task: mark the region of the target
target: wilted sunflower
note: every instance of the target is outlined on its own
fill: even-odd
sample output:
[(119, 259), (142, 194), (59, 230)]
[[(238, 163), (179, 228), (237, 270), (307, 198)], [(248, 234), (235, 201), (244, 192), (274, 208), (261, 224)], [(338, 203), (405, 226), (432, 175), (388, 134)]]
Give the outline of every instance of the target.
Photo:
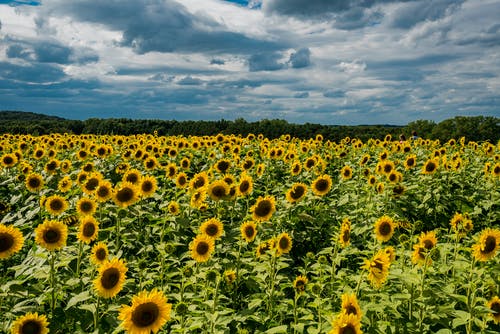
[(65, 246), (67, 238), (68, 233), (68, 229), (66, 225), (59, 221), (51, 220), (47, 220), (41, 224), (36, 227), (35, 232), (35, 242), (42, 247), (50, 251), (58, 250)]
[(242, 238), (248, 243), (253, 241), (255, 239), (257, 232), (257, 225), (252, 221), (246, 221), (241, 225), (240, 229)]
[(330, 190), (332, 185), (332, 182), (330, 176), (326, 174), (323, 175), (318, 177), (312, 182), (311, 188), (314, 194), (318, 196), (323, 196), (327, 194)]
[(97, 201), (102, 203), (107, 201), (108, 200), (113, 197), (113, 188), (111, 182), (110, 182), (106, 180), (100, 180), (99, 184), (95, 190), (94, 194)]
[(500, 322), (500, 299), (498, 296), (494, 296), (490, 301), (488, 301), (486, 306), (491, 310), (490, 316), (496, 324), (499, 324)]
[(64, 212), (68, 207), (68, 203), (65, 198), (62, 197), (58, 195), (54, 195), (47, 197), (47, 198), (45, 202), (45, 207), (48, 212), (52, 215), (57, 216)]
[(239, 183), (237, 187), (237, 195), (242, 197), (247, 195), (251, 193), (253, 189), (253, 181), (251, 176), (245, 173), (241, 173), (240, 179)]
[(286, 200), (290, 203), (296, 203), (303, 199), (306, 196), (308, 188), (306, 184), (300, 183), (294, 183), (291, 188), (286, 193)]
[(289, 253), (292, 247), (292, 240), (288, 234), (289, 233), (284, 232), (282, 233), (276, 237), (276, 241), (275, 248), (276, 246), (277, 255), (281, 255), (284, 254)]
[(232, 284), (236, 281), (237, 276), (236, 275), (236, 271), (235, 271), (231, 269), (227, 269), (229, 270), (225, 270), (223, 275), (225, 280), (227, 284), (231, 285)]
[(90, 261), (91, 259), (91, 262), (97, 265), (100, 265), (107, 261), (109, 253), (107, 245), (103, 242), (99, 242), (92, 247)]
[(355, 294), (350, 294), (344, 293), (341, 298), (342, 300), (341, 309), (341, 313), (343, 313), (347, 315), (354, 315), (360, 322), (362, 318), (362, 312)]
[(155, 177), (151, 175), (149, 175), (142, 177), (142, 178), (139, 185), (140, 192), (142, 197), (148, 197), (155, 193), (157, 189), (157, 181)]
[(223, 180), (215, 180), (208, 185), (207, 192), (209, 196), (212, 200), (217, 201), (221, 200), (225, 198), (229, 195), (229, 187), (225, 181)]
[(275, 200), (274, 196), (264, 196), (266, 197), (259, 196), (256, 202), (250, 209), (252, 213), (252, 219), (256, 221), (261, 222), (269, 220), (276, 209), (275, 206)]
[(31, 173), (26, 177), (25, 181), (25, 185), (27, 189), (31, 192), (37, 192), (41, 190), (43, 188), (44, 184), (43, 178), (40, 174), (36, 173)]
[(354, 314), (349, 314), (341, 313), (334, 321), (332, 325), (333, 329), (327, 334), (362, 334), (361, 326), (360, 321)]
[(339, 236), (339, 241), (342, 248), (343, 248), (347, 247), (350, 243), (351, 228), (351, 224), (348, 218), (344, 218), (341, 225)]
[(24, 238), (22, 232), (18, 228), (11, 226), (7, 226), (1, 223), (0, 224), (0, 259), (6, 259), (10, 257), (21, 250), (23, 246), (24, 242)]
[(182, 172), (178, 174), (176, 178), (176, 186), (179, 188), (185, 188), (188, 184), (188, 177), (186, 173)]
[(308, 280), (306, 276), (300, 275), (296, 277), (293, 283), (293, 286), (296, 292), (296, 293), (301, 294), (305, 292), (306, 286), (308, 282)]
[(106, 261), (98, 267), (98, 277), (93, 281), (95, 289), (99, 295), (104, 298), (111, 298), (115, 296), (122, 290), (125, 279), (125, 275), (128, 269), (125, 263), (122, 259), (113, 258), (112, 260)]
[(46, 334), (50, 332), (48, 327), (49, 323), (45, 315), (38, 315), (38, 313), (28, 313), (24, 315), (17, 318), (12, 325), (11, 330), (11, 334)]
[(381, 287), (385, 282), (389, 273), (390, 261), (389, 255), (383, 250), (379, 250), (370, 260), (366, 259), (364, 260), (364, 264), (361, 269), (366, 269), (368, 272), (368, 278), (372, 285), (376, 288)]
[(393, 220), (391, 217), (385, 215), (377, 219), (377, 220), (374, 225), (374, 230), (376, 239), (382, 242), (386, 242), (390, 240), (395, 232), (395, 227), (396, 229), (397, 225)]
[(97, 206), (94, 200), (86, 197), (82, 197), (77, 201), (76, 205), (76, 209), (79, 215), (83, 216), (92, 215), (95, 213)]
[(221, 221), (215, 218), (211, 218), (203, 223), (200, 227), (200, 232), (205, 235), (215, 240), (219, 239), (223, 232), (224, 232), (223, 227), (223, 225)]
[(476, 260), (484, 262), (494, 257), (497, 251), (500, 246), (500, 230), (491, 228), (487, 228), (482, 231), (476, 244), (472, 246), (473, 255)]
[(113, 202), (120, 207), (125, 208), (134, 203), (138, 200), (138, 195), (139, 191), (135, 185), (129, 182), (123, 182), (122, 184), (115, 188), (113, 198)]
[(98, 223), (93, 216), (85, 216), (80, 220), (79, 232), (77, 236), (78, 240), (79, 240), (87, 244), (96, 239), (98, 235), (99, 227)]
[(127, 333), (134, 334), (142, 334), (157, 333), (170, 318), (172, 304), (167, 303), (167, 299), (161, 291), (155, 289), (149, 292), (147, 291), (142, 291), (133, 297), (131, 306), (123, 305), (120, 309), (118, 319), (122, 321), (121, 326)]
[(353, 172), (351, 167), (347, 165), (341, 169), (340, 174), (343, 180), (348, 180), (352, 178)]
[(439, 163), (437, 159), (430, 159), (426, 161), (422, 169), (422, 174), (424, 174), (429, 175), (435, 173), (439, 166)]
[(206, 235), (202, 234), (195, 237), (195, 239), (191, 243), (189, 247), (191, 252), (191, 256), (195, 261), (200, 262), (206, 262), (210, 257), (215, 247), (214, 239), (211, 238)]

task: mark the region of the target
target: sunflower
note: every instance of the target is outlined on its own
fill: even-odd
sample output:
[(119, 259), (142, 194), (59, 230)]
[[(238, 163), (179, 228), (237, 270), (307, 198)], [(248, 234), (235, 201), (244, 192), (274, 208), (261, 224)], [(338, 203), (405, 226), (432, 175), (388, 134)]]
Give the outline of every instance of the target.
[(106, 261), (98, 267), (98, 277), (93, 281), (95, 289), (100, 296), (106, 298), (111, 298), (115, 296), (122, 290), (125, 279), (125, 275), (128, 269), (125, 263), (122, 259), (113, 258), (112, 260)]
[(245, 196), (249, 194), (253, 191), (253, 181), (251, 176), (245, 173), (242, 173), (239, 183), (237, 187), (237, 195), (241, 197)]
[(215, 218), (211, 218), (203, 223), (200, 227), (200, 230), (201, 234), (205, 235), (215, 240), (219, 239), (221, 235), (222, 235), (224, 231), (222, 222)]
[(391, 173), (395, 168), (395, 165), (393, 161), (389, 160), (382, 160), (380, 163), (380, 173), (387, 175)]
[(393, 220), (393, 219), (388, 216), (384, 215), (378, 219), (377, 220), (374, 225), (374, 230), (376, 239), (382, 242), (386, 242), (390, 240), (394, 233), (395, 229), (397, 225)]
[(38, 313), (28, 313), (24, 315), (17, 318), (12, 325), (11, 330), (11, 334), (46, 334), (50, 332), (48, 327), (49, 323), (45, 315), (38, 315)]
[(143, 164), (145, 169), (149, 171), (152, 171), (157, 168), (158, 164), (158, 163), (157, 159), (153, 156), (151, 156), (144, 160)]
[(179, 203), (175, 201), (171, 201), (168, 205), (167, 207), (167, 211), (174, 216), (177, 216), (180, 212), (180, 208)]
[(65, 198), (62, 197), (58, 195), (54, 195), (47, 197), (47, 198), (45, 202), (45, 207), (47, 211), (51, 214), (55, 216), (57, 216), (64, 212), (68, 207), (68, 203)]
[(96, 239), (98, 235), (99, 226), (97, 221), (96, 221), (94, 217), (90, 216), (84, 216), (80, 221), (79, 232), (77, 236), (78, 240), (79, 240), (87, 244)]
[(500, 246), (500, 230), (496, 229), (487, 228), (481, 232), (478, 242), (472, 246), (473, 255), (476, 260), (484, 262), (494, 257), (496, 253)]
[(38, 225), (35, 230), (35, 242), (42, 247), (50, 251), (58, 250), (65, 246), (67, 238), (68, 233), (68, 229), (66, 225), (60, 221), (50, 220), (45, 220), (43, 224)]
[(491, 172), (492, 176), (499, 178), (500, 176), (500, 163), (496, 163), (492, 168)]
[(277, 255), (281, 255), (284, 254), (289, 253), (292, 247), (292, 241), (288, 233), (284, 232), (277, 237), (276, 238), (276, 245)]
[(25, 180), (25, 185), (27, 189), (31, 192), (37, 192), (41, 190), (43, 188), (44, 184), (43, 178), (40, 174), (36, 173), (29, 173)]
[(165, 170), (166, 172), (166, 176), (171, 179), (173, 179), (176, 177), (178, 170), (177, 165), (174, 163), (170, 163), (166, 166)]
[(80, 171), (78, 174), (76, 179), (77, 183), (81, 186), (85, 183), (87, 178), (88, 178), (89, 174), (89, 173), (84, 171)]
[(473, 229), (473, 225), (472, 221), (468, 218), (467, 214), (464, 215), (460, 213), (455, 213), (451, 220), (450, 221), (450, 225), (453, 231), (457, 232), (461, 235), (465, 233), (469, 232)]
[(256, 174), (258, 177), (262, 177), (263, 173), (264, 175), (265, 169), (265, 164), (261, 163), (257, 165), (256, 170)]
[(255, 160), (253, 158), (249, 157), (247, 157), (241, 164), (241, 168), (245, 171), (247, 171), (251, 169), (255, 164)]
[(252, 242), (255, 238), (257, 233), (257, 226), (255, 222), (251, 221), (246, 221), (241, 225), (240, 229), (242, 238), (248, 243)]
[(91, 259), (91, 262), (97, 265), (100, 265), (107, 261), (109, 254), (108, 248), (106, 244), (103, 242), (99, 242), (92, 247), (90, 261)]
[(33, 158), (37, 160), (38, 160), (42, 159), (45, 154), (45, 152), (44, 148), (40, 147), (37, 147), (33, 152)]
[(437, 159), (430, 159), (426, 161), (422, 169), (422, 174), (424, 174), (429, 175), (435, 173), (439, 166), (439, 163)]
[(308, 280), (306, 276), (300, 275), (296, 277), (293, 283), (293, 286), (295, 290), (298, 294), (300, 294), (304, 293)]
[(149, 197), (153, 194), (154, 194), (158, 187), (157, 185), (157, 181), (155, 177), (151, 175), (149, 175), (142, 177), (142, 178), (139, 185), (140, 192), (142, 197)]
[(351, 224), (348, 218), (344, 218), (341, 225), (339, 236), (339, 241), (342, 248), (343, 248), (347, 247), (350, 243), (351, 228)]
[(225, 270), (223, 275), (225, 280), (227, 284), (231, 285), (232, 284), (236, 281), (237, 276), (236, 275), (236, 271), (229, 269), (230, 270)]
[(0, 161), (3, 167), (10, 168), (14, 166), (15, 166), (18, 161), (17, 156), (13, 154), (4, 154), (0, 159)]
[(206, 172), (205, 171), (195, 174), (191, 180), (189, 185), (192, 190), (196, 190), (205, 187), (208, 183), (208, 176)]
[(341, 169), (340, 174), (343, 180), (348, 180), (352, 178), (353, 172), (351, 167), (347, 165)]
[(102, 178), (101, 174), (96, 173), (92, 173), (88, 175), (83, 184), (82, 189), (83, 192), (88, 195), (95, 193), (95, 191), (99, 184)]
[(188, 157), (184, 157), (181, 161), (180, 164), (181, 168), (185, 170), (188, 170), (190, 168), (191, 162), (189, 158)]
[(382, 194), (384, 191), (385, 186), (383, 182), (379, 182), (378, 184), (377, 182), (376, 189), (376, 190), (378, 194)]
[(11, 206), (6, 202), (0, 201), (0, 215), (1, 215), (5, 214), (11, 211)]
[(354, 315), (360, 322), (362, 318), (362, 312), (355, 294), (343, 294), (341, 298), (342, 300), (341, 308), (341, 312), (347, 315)]
[(92, 215), (96, 212), (97, 205), (94, 200), (91, 199), (86, 197), (82, 197), (77, 201), (76, 205), (76, 209), (79, 215), (83, 216)]
[(250, 209), (252, 213), (252, 219), (258, 222), (261, 222), (269, 220), (276, 209), (275, 206), (275, 200), (274, 196), (264, 196), (266, 197), (259, 196), (256, 202)]
[(0, 259), (6, 259), (10, 257), (21, 250), (23, 246), (24, 242), (24, 238), (22, 232), (18, 228), (11, 226), (7, 226), (1, 223), (0, 224)]
[(419, 243), (428, 251), (432, 250), (437, 244), (436, 232), (435, 231), (431, 231), (426, 233), (424, 232), (423, 231), (419, 237)]
[(94, 194), (97, 201), (101, 203), (105, 202), (111, 198), (113, 197), (113, 188), (111, 182), (110, 182), (106, 180), (101, 180), (100, 179), (99, 184), (95, 190)]
[(71, 188), (73, 184), (73, 182), (69, 176), (64, 176), (58, 183), (58, 190), (64, 193), (68, 192)]
[(291, 189), (289, 189), (286, 193), (286, 199), (288, 202), (293, 204), (298, 202), (303, 199), (306, 195), (308, 190), (307, 185), (306, 185), (302, 183), (294, 183)]
[(363, 333), (360, 327), (361, 326), (360, 321), (354, 314), (349, 314), (341, 313), (334, 321), (332, 325), (333, 329), (327, 334), (361, 334)]
[(59, 167), (60, 163), (57, 159), (51, 159), (45, 164), (44, 169), (47, 174), (56, 174)]
[(134, 203), (138, 200), (138, 195), (139, 191), (135, 185), (129, 182), (123, 182), (120, 186), (115, 188), (113, 196), (113, 202), (120, 207), (125, 208)]
[(131, 183), (132, 184), (137, 186), (141, 183), (142, 175), (140, 171), (136, 169), (130, 169), (123, 175), (122, 180), (122, 181)]
[(207, 193), (212, 200), (217, 201), (221, 200), (225, 198), (229, 195), (229, 187), (225, 181), (223, 180), (217, 180), (212, 182), (208, 185), (207, 192)]
[(360, 166), (364, 166), (370, 159), (371, 158), (369, 154), (364, 154), (360, 160), (359, 159), (359, 164)]
[(215, 163), (214, 167), (219, 173), (223, 174), (227, 173), (231, 166), (231, 161), (227, 159), (221, 159)]
[(191, 256), (195, 261), (200, 262), (206, 262), (210, 257), (215, 247), (214, 239), (211, 238), (206, 235), (202, 234), (195, 237), (195, 239), (191, 242), (189, 247), (191, 251)]
[(197, 208), (201, 208), (201, 206), (205, 204), (205, 202), (207, 195), (206, 190), (203, 188), (199, 188), (201, 189), (196, 189), (191, 196), (190, 203), (191, 207)]
[(154, 289), (151, 291), (142, 291), (133, 297), (131, 306), (123, 305), (120, 309), (118, 319), (122, 321), (121, 326), (127, 333), (134, 334), (142, 334), (157, 333), (165, 324), (170, 318), (172, 308), (172, 304), (167, 303), (167, 299), (161, 291)]
[(274, 239), (273, 238), (262, 242), (257, 246), (256, 251), (256, 257), (258, 258), (262, 256), (268, 252), (274, 250), (275, 244), (276, 244)]
[(486, 305), (489, 310), (491, 311), (490, 316), (496, 324), (499, 324), (500, 322), (500, 299), (498, 296), (494, 296), (490, 301), (488, 301)]
[(394, 248), (395, 247), (389, 246), (385, 248), (384, 247), (384, 251), (389, 257), (389, 259), (391, 263), (395, 260), (396, 256), (396, 252)]
[(327, 194), (330, 190), (332, 185), (332, 182), (330, 176), (326, 174), (323, 175), (318, 177), (312, 182), (311, 188), (314, 194), (318, 196), (323, 196)]
[(415, 167), (416, 165), (416, 155), (409, 155), (406, 159), (404, 163), (404, 166), (406, 170), (408, 170)]
[(385, 282), (389, 273), (390, 261), (389, 255), (383, 250), (379, 250), (370, 260), (365, 259), (362, 268), (368, 270), (368, 278), (372, 285), (376, 288), (381, 287)]
[(300, 174), (302, 170), (302, 166), (299, 161), (294, 161), (291, 165), (290, 169), (290, 173), (292, 176), (296, 176)]

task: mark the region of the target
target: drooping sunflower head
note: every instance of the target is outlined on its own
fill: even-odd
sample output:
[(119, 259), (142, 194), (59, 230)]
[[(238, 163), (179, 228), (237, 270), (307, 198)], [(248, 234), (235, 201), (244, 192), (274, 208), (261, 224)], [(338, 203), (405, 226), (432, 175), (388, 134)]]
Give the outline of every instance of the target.
[(317, 177), (313, 182), (311, 186), (311, 188), (314, 194), (318, 196), (323, 196), (327, 194), (330, 190), (332, 185), (332, 181), (329, 175), (325, 174), (324, 175)]
[(229, 187), (227, 183), (223, 180), (216, 180), (212, 182), (211, 182), (208, 187), (207, 192), (209, 196), (212, 200), (217, 201), (224, 199), (229, 195)]
[(488, 228), (481, 232), (479, 239), (476, 244), (472, 246), (473, 255), (476, 260), (484, 262), (494, 257), (496, 254), (500, 246), (500, 230), (496, 229)]
[(374, 227), (375, 231), (374, 230), (376, 239), (382, 242), (386, 242), (389, 241), (392, 237), (395, 231), (395, 229), (397, 225), (393, 220), (391, 217), (385, 215), (381, 217), (375, 222), (375, 223)]
[(296, 277), (293, 283), (293, 286), (296, 292), (296, 293), (301, 294), (305, 292), (306, 286), (308, 282), (308, 280), (306, 276), (300, 275)]
[(10, 257), (18, 252), (22, 249), (24, 242), (24, 238), (22, 232), (18, 228), (11, 226), (7, 226), (1, 223), (0, 224), (0, 260), (9, 258)]
[(83, 216), (87, 216), (92, 215), (95, 213), (97, 206), (96, 202), (92, 199), (87, 197), (82, 197), (77, 201), (76, 205), (76, 209), (79, 215)]
[(127, 182), (123, 182), (122, 184), (115, 188), (114, 192), (113, 199), (116, 205), (120, 207), (125, 208), (134, 203), (138, 200), (138, 195), (139, 191), (135, 185), (131, 183)]
[(344, 293), (341, 298), (342, 302), (341, 306), (342, 310), (342, 313), (344, 313), (347, 315), (354, 315), (360, 322), (362, 317), (362, 312), (355, 294), (350, 294)]
[(97, 265), (101, 265), (102, 264), (108, 260), (109, 253), (107, 245), (103, 242), (99, 242), (92, 247), (90, 261), (91, 259), (91, 262)]
[(195, 261), (200, 262), (206, 262), (210, 257), (215, 247), (214, 239), (207, 236), (207, 235), (202, 234), (195, 237), (195, 239), (191, 242), (190, 246), (191, 256)]
[(255, 222), (251, 221), (246, 221), (241, 225), (240, 229), (242, 238), (248, 243), (253, 241), (255, 238), (257, 234), (257, 226)]
[(54, 195), (47, 197), (47, 198), (45, 202), (45, 207), (48, 212), (52, 215), (57, 216), (64, 212), (68, 207), (68, 203), (65, 198), (62, 197), (58, 195)]
[(11, 328), (11, 334), (46, 334), (50, 331), (48, 327), (49, 323), (45, 315), (38, 315), (38, 313), (29, 313), (17, 318), (14, 322)]
[(291, 203), (296, 203), (303, 199), (306, 196), (308, 188), (306, 184), (300, 183), (296, 183), (292, 185), (291, 189), (288, 190), (286, 194), (286, 200)]
[(120, 308), (118, 319), (121, 320), (121, 327), (129, 333), (145, 334), (146, 333), (157, 333), (165, 324), (170, 318), (172, 304), (167, 303), (167, 299), (161, 291), (155, 289), (151, 291), (143, 291), (133, 297), (131, 306), (124, 305)]
[(98, 277), (94, 281), (94, 287), (97, 292), (101, 297), (106, 298), (111, 298), (115, 296), (122, 290), (124, 282), (126, 277), (127, 267), (125, 263), (122, 259), (113, 258), (112, 260), (106, 261), (98, 267)]
[(68, 233), (68, 229), (66, 225), (60, 221), (50, 220), (46, 220), (35, 229), (35, 242), (42, 247), (50, 251), (58, 250), (65, 246), (67, 238)]
[(157, 181), (155, 177), (151, 175), (149, 175), (142, 177), (142, 178), (139, 185), (140, 193), (141, 197), (149, 197), (155, 193), (158, 187), (157, 185)]
[(99, 227), (98, 223), (93, 216), (85, 216), (80, 220), (79, 232), (77, 236), (78, 240), (79, 240), (87, 244), (91, 242), (96, 239), (98, 235)]
[(498, 296), (494, 296), (492, 299), (487, 302), (487, 306), (490, 310), (491, 311), (490, 316), (496, 325), (500, 323), (500, 299)]
[(255, 204), (251, 207), (252, 217), (255, 221), (261, 222), (269, 220), (276, 209), (275, 206), (275, 200), (274, 196), (266, 196), (264, 197), (260, 196), (257, 200)]
[(215, 218), (211, 218), (203, 223), (200, 227), (200, 232), (205, 235), (215, 240), (220, 238), (220, 237), (223, 233), (223, 225), (221, 221)]
[(290, 236), (285, 232), (282, 233), (276, 237), (276, 245), (275, 243), (276, 250), (278, 255), (289, 253), (292, 247), (292, 240)]
[(43, 178), (40, 174), (36, 173), (31, 173), (26, 177), (25, 181), (25, 185), (27, 189), (31, 192), (37, 192), (41, 190), (43, 188), (44, 184)]

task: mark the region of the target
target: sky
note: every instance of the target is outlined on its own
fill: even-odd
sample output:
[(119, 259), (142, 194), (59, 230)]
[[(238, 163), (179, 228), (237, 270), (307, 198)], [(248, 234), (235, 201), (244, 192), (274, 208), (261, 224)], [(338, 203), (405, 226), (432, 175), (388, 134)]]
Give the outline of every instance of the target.
[(342, 125), (381, 124), (403, 125), (418, 120), (440, 121), (458, 116), (500, 116), (500, 0), (482, 0), (153, 0), (78, 0), (0, 1), (0, 110), (21, 110), (58, 116), (70, 119), (111, 118), (182, 120), (231, 120), (242, 118), (250, 122), (266, 119), (283, 119), (291, 123), (313, 123)]

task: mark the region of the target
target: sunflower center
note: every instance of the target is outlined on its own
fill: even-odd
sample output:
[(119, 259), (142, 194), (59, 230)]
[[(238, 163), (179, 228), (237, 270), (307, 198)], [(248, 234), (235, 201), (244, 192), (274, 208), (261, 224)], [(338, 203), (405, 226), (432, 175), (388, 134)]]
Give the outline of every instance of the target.
[(356, 334), (356, 329), (351, 324), (347, 324), (346, 326), (341, 328), (339, 332), (341, 334)]
[(351, 175), (351, 171), (349, 169), (345, 169), (343, 173), (344, 177), (349, 177)]
[(316, 181), (315, 187), (318, 191), (323, 192), (321, 191), (326, 191), (328, 188), (328, 181), (321, 179), (320, 181), (319, 179), (317, 183)]
[(43, 235), (43, 239), (47, 244), (51, 244), (56, 243), (60, 240), (61, 236), (59, 230), (55, 229), (48, 229)]
[(427, 239), (423, 241), (424, 248), (428, 250), (433, 248), (434, 246), (434, 244), (432, 240)]
[(204, 186), (205, 185), (205, 181), (204, 179), (200, 177), (199, 179), (198, 177), (194, 183), (194, 188), (200, 188)]
[(87, 190), (88, 190), (92, 191), (96, 189), (99, 183), (99, 180), (95, 178), (92, 178), (88, 180), (85, 186)]
[(58, 199), (55, 199), (51, 201), (49, 205), (50, 205), (50, 208), (54, 211), (58, 211), (62, 210), (63, 206), (63, 205), (62, 201)]
[(215, 186), (214, 186), (212, 190), (212, 194), (217, 198), (220, 198), (225, 196), (226, 195), (226, 191), (224, 187), (219, 185)]
[(99, 187), (97, 191), (97, 195), (98, 197), (102, 197), (103, 198), (108, 196), (109, 194), (109, 189), (107, 187), (103, 186), (101, 187)]
[(14, 243), (14, 239), (12, 235), (8, 233), (0, 233), (0, 253), (4, 252), (8, 250), (12, 247)]
[(101, 261), (105, 260), (105, 259), (107, 255), (105, 249), (101, 248), (100, 248), (96, 251), (95, 255), (97, 259)]
[(253, 227), (254, 226), (247, 226), (244, 231), (247, 238), (252, 238), (254, 235), (255, 231)]
[(109, 268), (103, 272), (101, 279), (101, 283), (104, 289), (111, 289), (115, 287), (119, 281), (120, 275), (120, 271), (116, 268)]
[(342, 238), (343, 242), (348, 242), (350, 238), (350, 230), (345, 230), (342, 235)]
[(491, 305), (491, 310), (494, 312), (492, 313), (496, 315), (500, 314), (500, 303), (498, 302), (496, 302)]
[(282, 249), (288, 249), (289, 245), (289, 241), (286, 237), (282, 237), (281, 239), (280, 237), (279, 244), (279, 248)]
[(350, 304), (345, 308), (347, 315), (352, 314), (357, 315), (357, 311), (356, 307), (355, 307), (351, 304)]
[(54, 161), (49, 162), (46, 166), (46, 167), (48, 171), (52, 171), (56, 169), (57, 165), (58, 164)]
[(88, 238), (93, 236), (96, 230), (95, 225), (92, 223), (86, 223), (84, 226), (83, 231), (83, 235)]
[(29, 320), (23, 324), (19, 332), (19, 333), (24, 334), (38, 334), (42, 332), (42, 329), (40, 323), (34, 320)]
[(150, 181), (147, 181), (143, 182), (141, 187), (143, 192), (147, 192), (145, 193), (152, 191), (153, 187), (153, 185)]
[(486, 253), (487, 254), (493, 252), (497, 246), (496, 239), (494, 236), (487, 236), (486, 241), (485, 239), (483, 250), (482, 248), (482, 253)]
[(248, 181), (242, 181), (240, 184), (239, 188), (242, 193), (244, 193), (249, 190), (250, 185)]
[(387, 222), (383, 222), (379, 227), (379, 233), (384, 236), (385, 236), (389, 235), (392, 231), (392, 229), (391, 225)]
[(413, 166), (415, 162), (416, 161), (412, 158), (409, 158), (407, 161), (407, 165), (409, 166)]
[(182, 185), (186, 184), (187, 181), (185, 177), (184, 176), (180, 176), (182, 177), (179, 177), (178, 182), (181, 186)]
[(129, 201), (133, 198), (134, 194), (134, 192), (131, 188), (125, 187), (127, 188), (123, 188), (118, 191), (116, 197), (118, 201), (124, 203)]
[(433, 162), (429, 162), (426, 166), (426, 171), (429, 172), (433, 172), (435, 170), (436, 166)]
[(198, 254), (203, 256), (203, 255), (207, 254), (209, 250), (209, 247), (208, 243), (204, 242), (199, 242), (196, 247), (196, 251)]
[(159, 308), (154, 302), (149, 302), (139, 305), (132, 313), (131, 319), (134, 325), (141, 328), (147, 327), (151, 325), (158, 319), (160, 312)]
[(206, 227), (205, 231), (208, 236), (213, 237), (217, 235), (219, 231), (219, 229), (217, 225), (215, 224), (211, 224)]
[(92, 211), (93, 206), (91, 202), (87, 201), (80, 203), (80, 208), (82, 212), (88, 212)]
[(296, 186), (298, 187), (294, 187), (290, 194), (292, 198), (296, 200), (300, 198), (304, 195), (305, 191), (304, 187), (300, 186)]
[(385, 164), (384, 167), (384, 172), (386, 173), (390, 173), (392, 170), (392, 165), (390, 164)]
[(255, 210), (256, 215), (260, 217), (264, 217), (268, 215), (271, 211), (272, 208), (271, 204), (268, 200), (264, 200), (264, 201), (259, 202)]

